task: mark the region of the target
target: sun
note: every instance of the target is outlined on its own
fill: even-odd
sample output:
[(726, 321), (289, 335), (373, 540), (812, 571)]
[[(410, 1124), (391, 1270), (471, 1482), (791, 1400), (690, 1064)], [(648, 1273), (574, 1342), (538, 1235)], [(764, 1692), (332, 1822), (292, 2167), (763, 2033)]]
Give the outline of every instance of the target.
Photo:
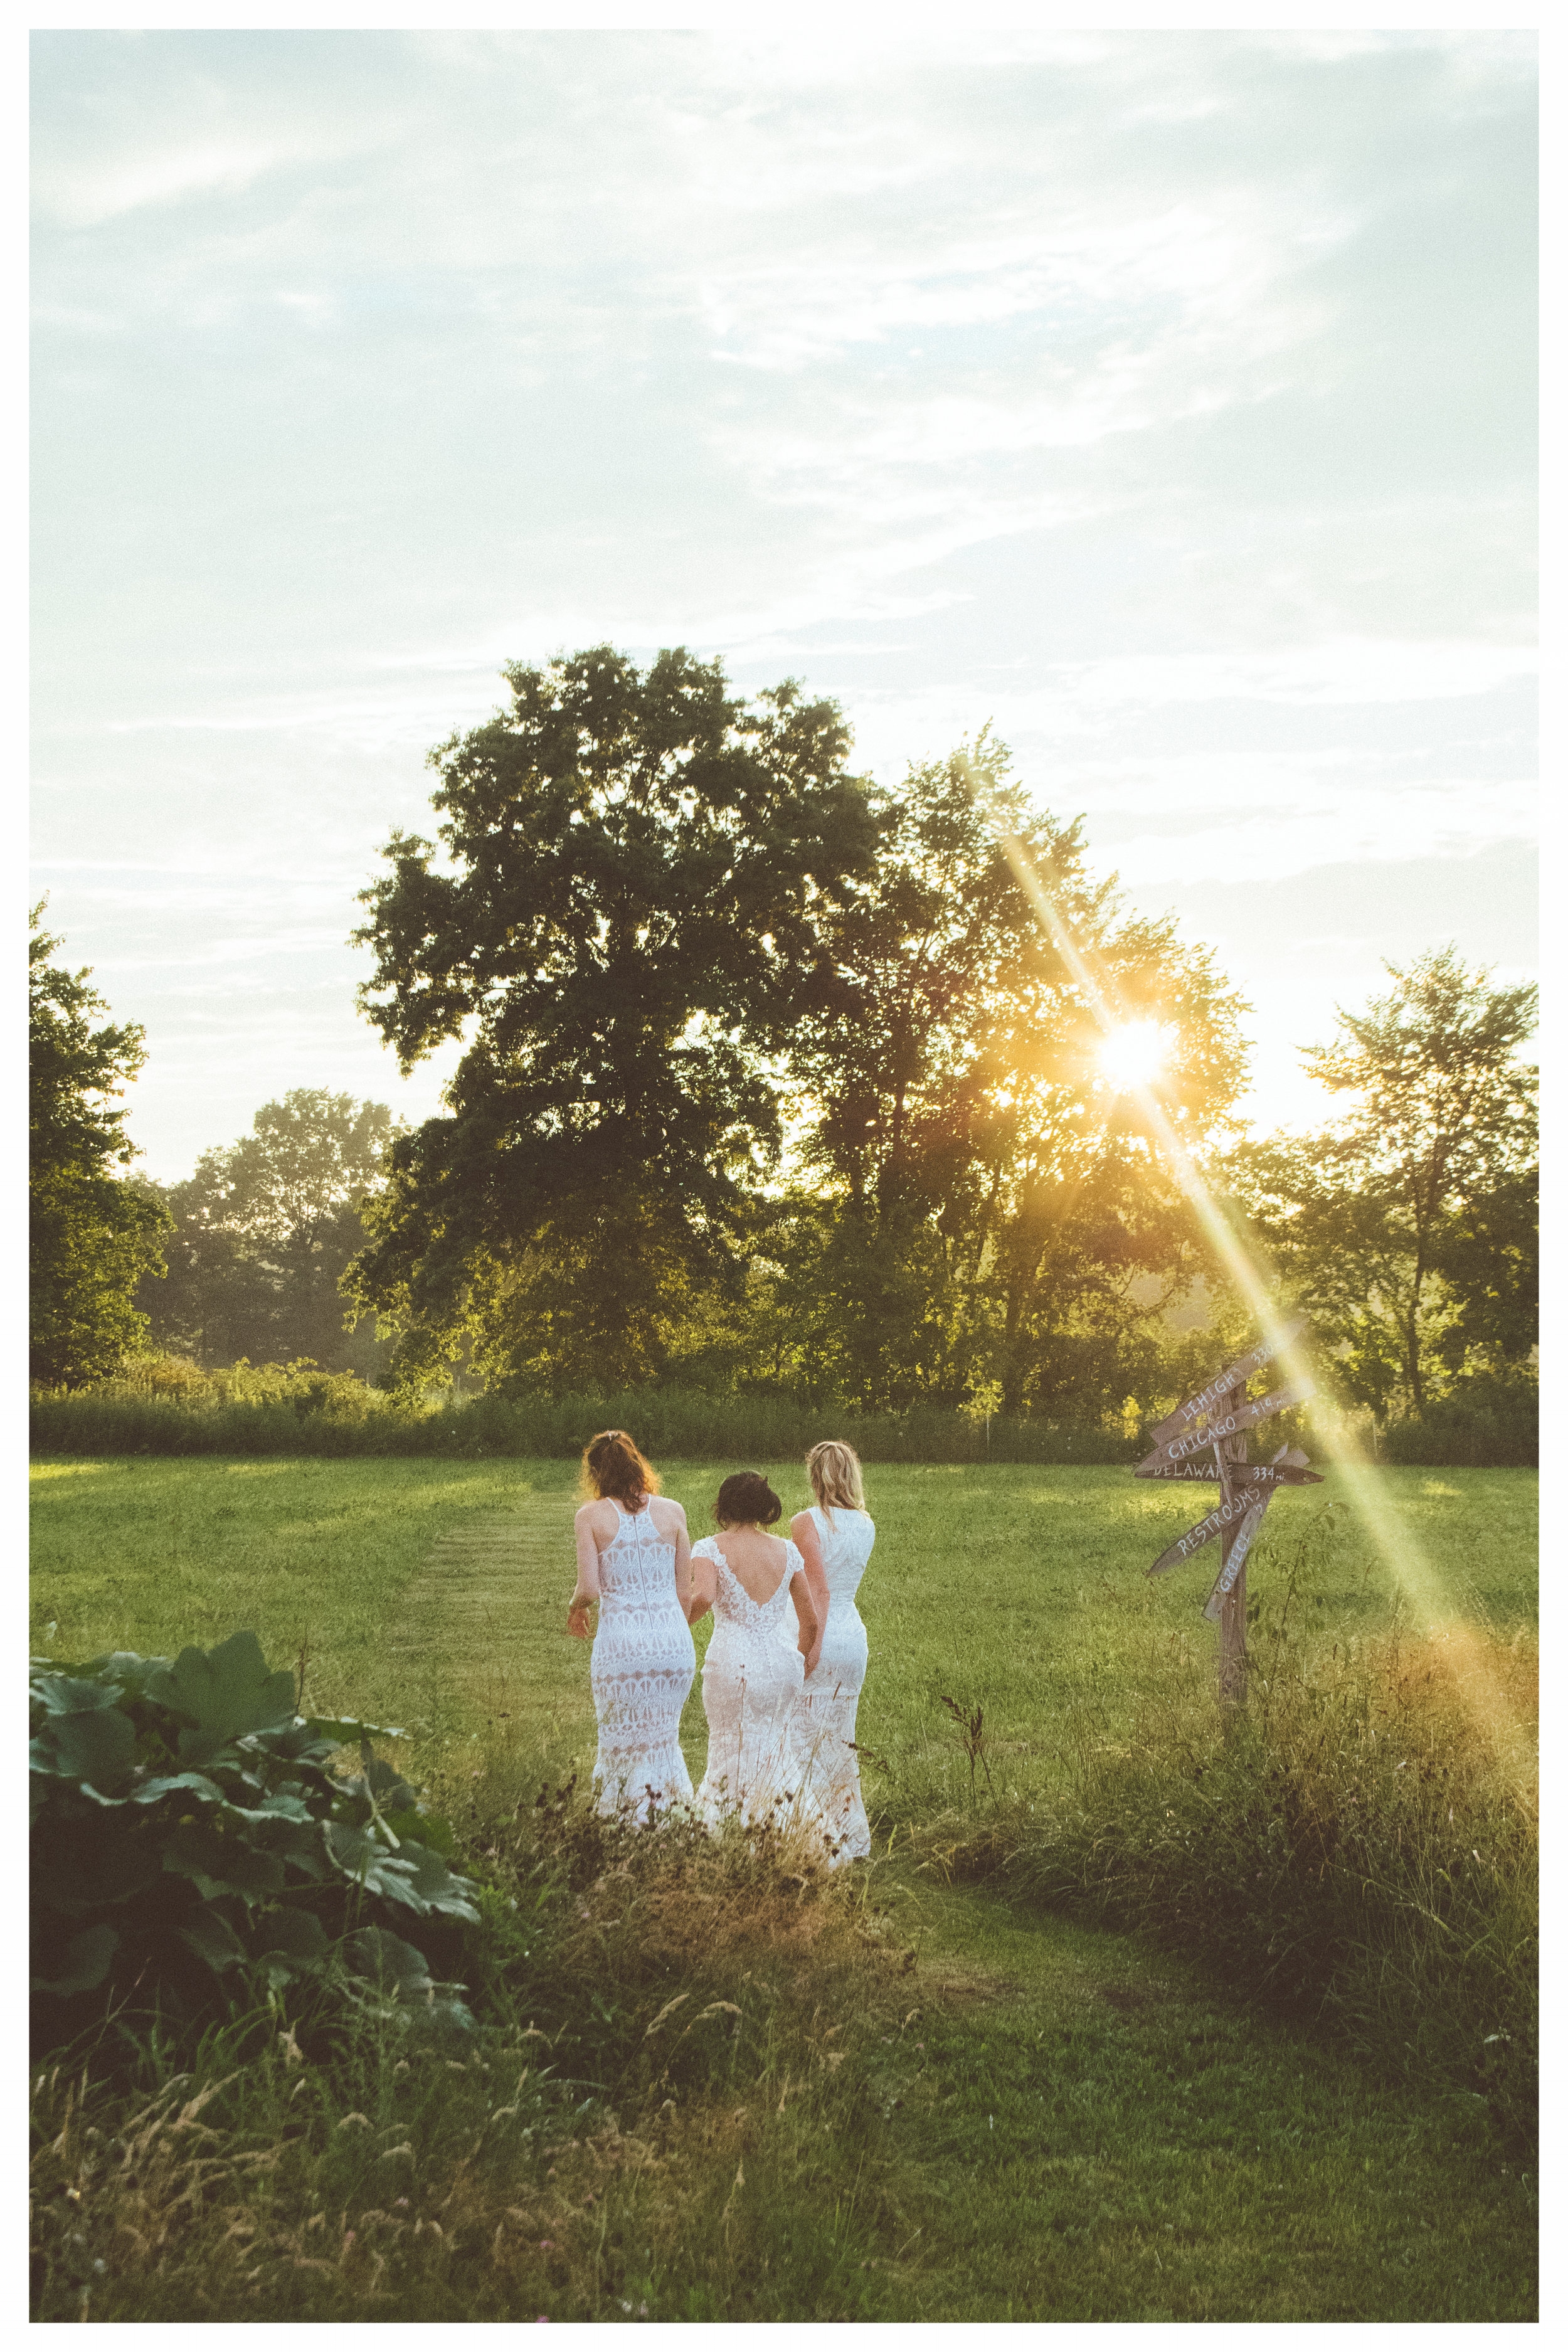
[(1121, 1024), (1106, 1034), (1098, 1051), (1101, 1068), (1116, 1091), (1121, 1092), (1150, 1084), (1165, 1067), (1172, 1042), (1171, 1034), (1164, 1025), (1148, 1020)]

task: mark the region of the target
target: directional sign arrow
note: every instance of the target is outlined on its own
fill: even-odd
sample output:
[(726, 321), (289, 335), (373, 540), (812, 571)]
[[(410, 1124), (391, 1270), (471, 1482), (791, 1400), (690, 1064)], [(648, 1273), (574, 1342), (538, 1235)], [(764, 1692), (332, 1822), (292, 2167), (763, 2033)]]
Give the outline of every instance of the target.
[(1188, 1430), (1194, 1423), (1215, 1412), (1232, 1389), (1243, 1385), (1254, 1372), (1260, 1370), (1304, 1329), (1304, 1320), (1299, 1319), (1283, 1328), (1277, 1342), (1261, 1341), (1207, 1383), (1204, 1389), (1168, 1415), (1152, 1433), (1152, 1441), (1157, 1447), (1170, 1437)]
[[(1281, 1485), (1297, 1486), (1322, 1482), (1321, 1475), (1306, 1467), (1304, 1459), (1300, 1465), (1288, 1462), (1264, 1465), (1232, 1464), (1227, 1465), (1231, 1485), (1248, 1484), (1271, 1487)], [(1206, 1458), (1200, 1454), (1188, 1460), (1172, 1463), (1162, 1460), (1140, 1465), (1134, 1475), (1141, 1478), (1186, 1482), (1205, 1481), (1212, 1483), (1219, 1478), (1218, 1467), (1212, 1455)]]
[(1203, 1612), (1205, 1618), (1212, 1622), (1219, 1620), (1224, 1600), (1233, 1588), (1246, 1560), (1274, 1491), (1266, 1489), (1261, 1499), (1255, 1499), (1242, 1522)]
[(1137, 1467), (1138, 1475), (1152, 1474), (1163, 1462), (1180, 1462), (1215, 1444), (1219, 1440), (1253, 1426), (1279, 1412), (1303, 1402), (1313, 1392), (1309, 1381), (1291, 1382), (1184, 1433), (1160, 1444)]
[[(1228, 1501), (1222, 1500), (1207, 1516), (1180, 1537), (1154, 1561), (1146, 1572), (1150, 1577), (1162, 1574), (1183, 1563), (1205, 1545), (1244, 1521), (1250, 1511), (1261, 1508), (1257, 1490), (1243, 1489)], [(1265, 1488), (1263, 1499), (1266, 1503), (1270, 1490)]]

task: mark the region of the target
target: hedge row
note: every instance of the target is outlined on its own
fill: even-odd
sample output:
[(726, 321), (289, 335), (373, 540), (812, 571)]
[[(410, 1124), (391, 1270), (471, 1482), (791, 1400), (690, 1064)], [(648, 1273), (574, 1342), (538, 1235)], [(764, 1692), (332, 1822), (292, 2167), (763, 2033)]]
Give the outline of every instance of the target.
[(32, 1404), (31, 1434), (35, 1453), (72, 1454), (179, 1454), (575, 1458), (595, 1430), (625, 1425), (651, 1456), (719, 1461), (796, 1459), (821, 1438), (847, 1438), (867, 1462), (1129, 1464), (1138, 1457), (1137, 1444), (1118, 1433), (993, 1421), (989, 1431), (957, 1413), (929, 1410), (902, 1415), (861, 1415), (778, 1400), (705, 1395), (675, 1390), (600, 1398), (506, 1400), (485, 1396), (419, 1412), (374, 1402), (351, 1412), (299, 1400), (195, 1404), (157, 1398), (103, 1397), (86, 1392), (37, 1398)]
[(1453, 1467), (1534, 1466), (1538, 1464), (1539, 1425), (1534, 1391), (1502, 1391), (1485, 1402), (1457, 1396), (1432, 1403), (1422, 1417), (1392, 1424), (1384, 1433), (1380, 1448), (1383, 1457), (1393, 1464)]
[[(653, 1391), (604, 1398), (507, 1400), (482, 1396), (431, 1410), (399, 1407), (369, 1390), (345, 1399), (322, 1385), (288, 1399), (203, 1400), (77, 1392), (37, 1398), (30, 1412), (33, 1451), (72, 1455), (171, 1454), (574, 1458), (596, 1428), (625, 1425), (651, 1455), (709, 1461), (796, 1459), (822, 1437), (847, 1438), (868, 1463), (974, 1463), (1131, 1465), (1147, 1444), (1113, 1432), (993, 1420), (989, 1430), (961, 1414), (931, 1409), (880, 1416), (806, 1406), (785, 1400)], [(1496, 1390), (1434, 1403), (1423, 1418), (1394, 1423), (1380, 1435), (1376, 1453), (1388, 1464), (1455, 1467), (1534, 1466), (1539, 1457), (1534, 1389), (1499, 1385)], [(1271, 1435), (1298, 1434), (1316, 1452), (1311, 1435), (1292, 1418), (1271, 1428)]]

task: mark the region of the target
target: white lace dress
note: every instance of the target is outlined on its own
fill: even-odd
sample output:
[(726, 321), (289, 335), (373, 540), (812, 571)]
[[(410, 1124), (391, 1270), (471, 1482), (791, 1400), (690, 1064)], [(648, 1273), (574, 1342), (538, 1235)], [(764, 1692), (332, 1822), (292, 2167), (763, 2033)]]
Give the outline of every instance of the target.
[(857, 1606), (857, 1593), (875, 1541), (875, 1525), (863, 1510), (813, 1508), (830, 1601), (818, 1664), (804, 1683), (792, 1722), (792, 1738), (804, 1773), (805, 1803), (819, 1815), (836, 1862), (868, 1855), (870, 1849), (869, 1832), (860, 1789), (856, 1738), (857, 1711), (868, 1665), (868, 1633)]
[(702, 1669), (702, 1695), (709, 1732), (707, 1768), (695, 1800), (700, 1811), (710, 1822), (734, 1812), (749, 1822), (793, 1821), (796, 1817), (800, 1774), (790, 1735), (793, 1713), (802, 1685), (805, 1663), (797, 1648), (786, 1646), (785, 1630), (795, 1622), (789, 1593), (790, 1580), (804, 1568), (794, 1543), (786, 1544), (787, 1562), (774, 1592), (763, 1603), (753, 1601), (727, 1565), (716, 1538), (707, 1537), (693, 1546), (692, 1557), (715, 1562), (714, 1628)]
[(599, 1725), (595, 1769), (598, 1811), (647, 1823), (668, 1805), (692, 1797), (690, 1779), (678, 1738), (681, 1712), (695, 1674), (695, 1645), (675, 1590), (675, 1543), (659, 1533), (646, 1506), (634, 1515), (618, 1503), (616, 1538), (597, 1556), (601, 1601), (591, 1662), (591, 1685)]

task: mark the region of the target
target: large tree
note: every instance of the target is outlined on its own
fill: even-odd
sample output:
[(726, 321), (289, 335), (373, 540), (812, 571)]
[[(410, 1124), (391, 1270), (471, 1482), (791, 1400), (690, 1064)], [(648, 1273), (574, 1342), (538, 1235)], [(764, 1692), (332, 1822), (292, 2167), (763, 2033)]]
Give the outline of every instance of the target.
[(1340, 1032), (1329, 1044), (1303, 1049), (1309, 1068), (1347, 1108), (1327, 1133), (1305, 1139), (1280, 1137), (1237, 1150), (1230, 1165), (1235, 1188), (1289, 1287), (1339, 1355), (1346, 1390), (1381, 1415), (1396, 1400), (1418, 1413), (1456, 1372), (1517, 1368), (1536, 1340), (1536, 1069), (1519, 1052), (1534, 1030), (1537, 991), (1528, 986), (1491, 988), (1487, 971), (1468, 968), (1451, 945), (1387, 971), (1394, 986), (1358, 1013), (1339, 1009)]
[(210, 1365), (310, 1359), (330, 1369), (373, 1369), (378, 1361), (371, 1335), (350, 1336), (340, 1284), (346, 1266), (366, 1240), (361, 1210), (381, 1181), (394, 1121), (386, 1106), (320, 1088), (300, 1088), (258, 1110), (249, 1135), (202, 1155), (191, 1177), (161, 1194), (174, 1220), (166, 1281), (142, 1293), (153, 1339)]
[(480, 1372), (500, 1388), (628, 1383), (661, 1371), (713, 1296), (739, 1296), (747, 1205), (780, 1149), (776, 1056), (789, 1036), (826, 915), (851, 898), (873, 852), (865, 786), (847, 772), (850, 733), (835, 704), (809, 701), (788, 681), (748, 702), (731, 693), (721, 665), (667, 650), (645, 672), (604, 646), (538, 667), (509, 667), (510, 707), (437, 749), (438, 844), (398, 834), (386, 848), (390, 872), (364, 895), (374, 971), (361, 1001), (405, 1069), (449, 1038), (465, 1048), (446, 1096), (450, 1110), (397, 1142), (370, 1243), (352, 1271), (358, 1299), (400, 1327), (399, 1375), (426, 1380), (467, 1347)]
[(89, 984), (89, 970), (69, 971), (51, 960), (62, 942), (41, 929), (42, 902), (32, 911), (29, 950), (30, 1145), (30, 1370), (37, 1381), (74, 1386), (113, 1372), (145, 1333), (146, 1318), (133, 1302), (142, 1275), (161, 1268), (161, 1237), (168, 1221), (162, 1208), (123, 1174), (137, 1153), (124, 1132), (125, 1110), (113, 1105), (145, 1061), (144, 1032), (135, 1024), (94, 1023), (109, 1007)]
[[(1238, 1005), (1204, 951), (1182, 944), (1171, 921), (1137, 919), (1087, 866), (1080, 829), (1034, 809), (1009, 771), (1006, 750), (988, 735), (948, 760), (913, 767), (898, 789), (877, 795), (880, 853), (873, 883), (828, 916), (814, 988), (792, 1038), (790, 1063), (803, 1087), (804, 1160), (825, 1191), (818, 1262), (792, 1267), (799, 1310), (817, 1315), (816, 1359), (837, 1363), (843, 1391), (867, 1405), (904, 1406), (921, 1396), (950, 1402), (994, 1381), (1011, 1412), (1092, 1415), (1121, 1400), (1153, 1370), (1152, 1317), (1189, 1279), (1195, 1263), (1190, 1215), (1140, 1092), (1118, 1084), (1104, 1057), (1103, 1017), (1162, 1041), (1155, 1087), (1165, 1117), (1193, 1149), (1222, 1133), (1245, 1072)], [(1043, 920), (1020, 866), (1047, 892), (1077, 961)]]

